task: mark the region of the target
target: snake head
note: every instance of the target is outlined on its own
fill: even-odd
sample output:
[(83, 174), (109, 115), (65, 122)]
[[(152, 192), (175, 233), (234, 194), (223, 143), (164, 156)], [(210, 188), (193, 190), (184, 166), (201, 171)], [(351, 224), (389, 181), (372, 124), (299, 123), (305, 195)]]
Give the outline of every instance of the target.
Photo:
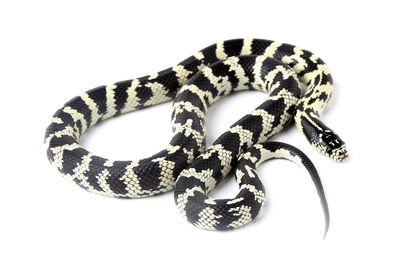
[(308, 140), (320, 153), (328, 157), (337, 162), (342, 162), (348, 157), (348, 153), (345, 144), (337, 134), (328, 127), (320, 120), (315, 116), (310, 116), (308, 115), (300, 117), (300, 122), (298, 127), (301, 129)]
[(325, 129), (319, 133), (319, 136), (318, 140), (314, 144), (319, 151), (323, 154), (324, 154), (333, 160), (337, 162), (341, 162), (345, 160), (348, 156), (348, 152), (347, 152), (345, 143), (344, 143), (336, 133), (329, 129)]

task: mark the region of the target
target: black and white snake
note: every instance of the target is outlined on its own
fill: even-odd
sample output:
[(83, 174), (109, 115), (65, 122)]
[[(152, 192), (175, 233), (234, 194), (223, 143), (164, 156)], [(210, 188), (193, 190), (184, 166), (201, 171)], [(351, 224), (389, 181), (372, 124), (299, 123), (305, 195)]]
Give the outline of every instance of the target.
[[(341, 162), (348, 156), (345, 145), (337, 135), (320, 121), (319, 117), (331, 97), (332, 81), (329, 69), (322, 60), (310, 52), (288, 44), (258, 39), (234, 39), (211, 45), (173, 67), (151, 75), (95, 88), (71, 100), (55, 113), (46, 131), (45, 140), (48, 159), (66, 178), (75, 182), (88, 191), (113, 197), (130, 198), (148, 197), (175, 189), (175, 201), (181, 213), (192, 223), (201, 228), (215, 230), (233, 229), (248, 223), (256, 217), (264, 204), (264, 189), (255, 169), (258, 164), (270, 158), (285, 158), (304, 166), (309, 172), (318, 191), (324, 211), (327, 229), (329, 221), (329, 214), (323, 188), (317, 172), (310, 160), (299, 150), (287, 144), (275, 142), (266, 142), (268, 138), (282, 130), (294, 118), (297, 127), (318, 151), (336, 161)], [(80, 146), (78, 140), (85, 131), (100, 121), (125, 113), (164, 102), (173, 99), (173, 112), (172, 116), (173, 136), (168, 146), (153, 156), (135, 161), (114, 161), (94, 155)], [(224, 96), (240, 90), (261, 90), (269, 93), (267, 100), (257, 108), (234, 124), (209, 147), (205, 149), (205, 114), (208, 107)], [(206, 196), (231, 170), (233, 166), (237, 166), (236, 179), (240, 190), (237, 196), (231, 199), (214, 199)], [(308, 87), (305, 93), (301, 98), (301, 82)]]

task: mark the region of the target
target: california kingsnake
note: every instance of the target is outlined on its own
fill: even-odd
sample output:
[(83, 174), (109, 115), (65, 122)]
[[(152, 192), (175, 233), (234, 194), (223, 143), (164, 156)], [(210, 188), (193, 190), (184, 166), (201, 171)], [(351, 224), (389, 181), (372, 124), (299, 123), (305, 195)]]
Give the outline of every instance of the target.
[[(148, 197), (175, 189), (175, 200), (181, 213), (191, 222), (201, 228), (216, 230), (237, 228), (249, 222), (256, 217), (264, 203), (264, 191), (255, 169), (258, 164), (269, 158), (284, 158), (294, 161), (307, 168), (314, 181), (320, 196), (328, 226), (329, 214), (321, 181), (311, 161), (299, 150), (289, 145), (275, 142), (266, 142), (269, 137), (279, 132), (294, 118), (297, 127), (321, 153), (339, 162), (347, 157), (345, 145), (337, 135), (318, 119), (330, 98), (332, 89), (332, 80), (329, 70), (323, 61), (310, 52), (288, 44), (258, 39), (235, 39), (211, 45), (173, 67), (151, 75), (95, 88), (71, 100), (55, 113), (46, 131), (45, 138), (48, 159), (67, 179), (72, 180), (88, 191), (113, 197), (130, 198)], [(173, 99), (173, 137), (167, 148), (150, 157), (135, 161), (115, 161), (93, 155), (78, 144), (79, 137), (90, 127), (103, 120), (125, 113), (164, 102)], [(237, 122), (206, 150), (205, 145), (205, 114), (208, 107), (222, 97), (237, 90), (264, 90), (270, 94), (263, 104)], [(206, 195), (226, 176), (236, 164), (236, 178), (241, 191), (235, 198), (218, 200), (210, 198)], [(301, 98), (301, 83), (308, 85), (305, 94)]]

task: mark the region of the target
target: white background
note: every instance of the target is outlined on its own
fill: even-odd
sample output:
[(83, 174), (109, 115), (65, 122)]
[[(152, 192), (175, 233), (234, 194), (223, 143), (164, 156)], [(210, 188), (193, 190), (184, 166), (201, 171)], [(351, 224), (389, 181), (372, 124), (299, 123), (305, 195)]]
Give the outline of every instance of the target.
[[(63, 4), (59, 1), (2, 1), (0, 5), (1, 157), (0, 176), (0, 266), (7, 266), (232, 266), (256, 266), (261, 263), (271, 266), (399, 266), (400, 220), (399, 216), (400, 192), (398, 127), (399, 87), (399, 15), (393, 1), (361, 2), (289, 1), (148, 1), (68, 1)], [(335, 82), (335, 92), (322, 119), (347, 142), (350, 159), (342, 164), (335, 163), (317, 153), (293, 126), (273, 139), (296, 145), (313, 160), (323, 180), (332, 215), (331, 228), (326, 240), (322, 240), (324, 223), (319, 201), (311, 180), (305, 171), (289, 161), (277, 160), (263, 164), (259, 170), (267, 189), (268, 201), (263, 213), (256, 221), (239, 230), (219, 233), (200, 230), (188, 223), (179, 215), (171, 193), (151, 198), (135, 200), (113, 199), (92, 194), (63, 179), (47, 161), (43, 144), (44, 131), (53, 113), (69, 99), (96, 86), (150, 74), (171, 66), (210, 44), (227, 39), (256, 37), (290, 43), (312, 51), (325, 60), (331, 69)], [(171, 102), (107, 121), (91, 130), (83, 137), (82, 144), (92, 152), (113, 159), (136, 159), (156, 153), (167, 144), (171, 136), (170, 120)], [(207, 116), (208, 145), (233, 123), (262, 102), (268, 96), (257, 92), (245, 92), (225, 98), (211, 108)], [(238, 189), (231, 178), (212, 194), (216, 197), (234, 196)]]

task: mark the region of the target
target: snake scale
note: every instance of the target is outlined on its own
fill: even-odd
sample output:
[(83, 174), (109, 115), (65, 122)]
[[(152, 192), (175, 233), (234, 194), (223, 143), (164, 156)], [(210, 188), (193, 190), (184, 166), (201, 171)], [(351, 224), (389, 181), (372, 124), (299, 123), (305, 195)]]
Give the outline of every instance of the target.
[[(265, 191), (255, 169), (260, 163), (271, 158), (289, 159), (306, 168), (311, 176), (317, 189), (325, 215), (326, 231), (329, 224), (329, 211), (320, 179), (312, 162), (298, 149), (287, 144), (266, 140), (281, 131), (293, 118), (298, 129), (319, 152), (338, 162), (347, 158), (347, 150), (343, 141), (319, 119), (331, 96), (333, 81), (327, 65), (313, 53), (289, 44), (259, 39), (235, 39), (214, 44), (198, 52), (175, 66), (151, 75), (94, 88), (72, 99), (55, 113), (45, 133), (45, 142), (48, 159), (64, 176), (88, 191), (112, 197), (129, 198), (149, 197), (174, 189), (175, 201), (181, 214), (190, 222), (200, 228), (212, 230), (224, 230), (237, 228), (250, 222), (258, 215), (264, 204)], [(106, 119), (125, 113), (162, 103), (173, 99), (172, 126), (174, 135), (167, 147), (154, 155), (144, 159), (133, 161), (111, 160), (94, 155), (79, 145), (79, 138), (87, 129)], [(205, 118), (208, 107), (224, 96), (240, 90), (260, 90), (270, 94), (265, 102), (234, 124), (209, 147), (205, 147)], [(230, 171), (236, 166), (236, 180), (239, 186), (239, 193), (232, 199), (213, 199), (207, 195)], [(308, 86), (302, 97), (301, 84)]]

